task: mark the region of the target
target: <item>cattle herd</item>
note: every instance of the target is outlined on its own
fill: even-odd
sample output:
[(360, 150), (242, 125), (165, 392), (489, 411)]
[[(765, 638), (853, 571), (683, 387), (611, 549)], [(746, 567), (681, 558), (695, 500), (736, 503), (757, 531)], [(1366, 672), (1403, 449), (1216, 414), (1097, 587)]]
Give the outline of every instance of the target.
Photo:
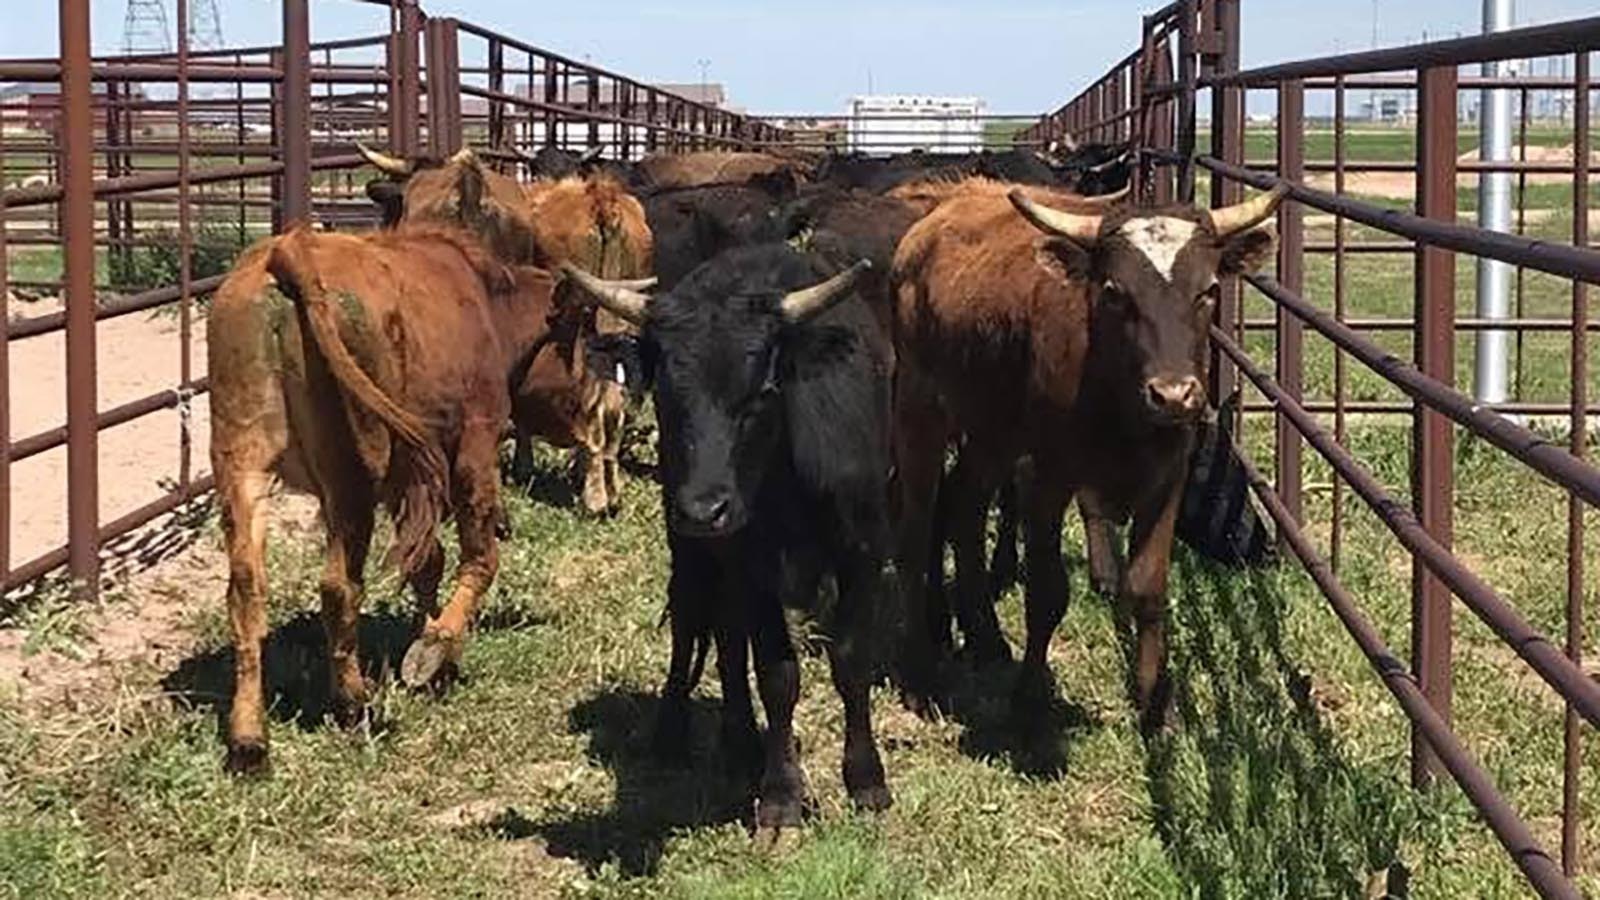
[[(406, 685), (439, 689), (452, 681), (507, 533), (501, 502), (500, 446), (514, 433), (513, 468), (527, 469), (532, 438), (575, 451), (580, 503), (593, 514), (616, 510), (624, 413), (654, 410), (666, 547), (671, 654), (653, 746), (667, 760), (688, 755), (688, 701), (713, 648), (722, 691), (722, 742), (752, 774), (758, 827), (794, 826), (806, 805), (791, 723), (801, 676), (783, 608), (830, 595), (828, 658), (844, 712), (843, 781), (858, 808), (886, 809), (891, 797), (872, 729), (869, 690), (886, 676), (919, 714), (938, 712), (958, 628), (965, 657), (978, 664), (1012, 655), (994, 609), (998, 593), (1021, 572), (1027, 635), (1012, 704), (1021, 725), (1034, 721), (1054, 689), (1045, 654), (1069, 595), (1060, 542), (1065, 510), (1078, 500), (1094, 586), (1111, 594), (1132, 646), (1134, 700), (1145, 728), (1162, 728), (1168, 705), (1163, 624), (1173, 537), (1224, 563), (1257, 562), (1268, 552), (1226, 430), (1228, 417), (1208, 414), (1206, 337), (1220, 278), (1253, 270), (1272, 253), (1275, 192), (1221, 210), (1131, 204), (1126, 147), (894, 157), (704, 152), (619, 163), (551, 148), (406, 160), (361, 148), (380, 176), (367, 186), (383, 225), (370, 233), (330, 233), (299, 225), (246, 251), (214, 298), (209, 327), (213, 458), (229, 563), (228, 601), (235, 651), (235, 684), (226, 732), (228, 770), (258, 773), (269, 763), (261, 654), (266, 633), (265, 500), (277, 484), (318, 498), (328, 538), (320, 587), (336, 719), (359, 722), (369, 705), (355, 640), (363, 576), (378, 506), (394, 521), (390, 558), (417, 597), (417, 631), (399, 670)], [(459, 562), (445, 596), (440, 526), (448, 514), (458, 526)], [(991, 563), (985, 534), (997, 496), (1001, 523)], [(750, 687), (751, 660), (768, 728), (758, 731)], [(945, 546), (954, 546), (955, 581), (945, 586)], [(1115, 526), (1129, 524), (1125, 555)]]

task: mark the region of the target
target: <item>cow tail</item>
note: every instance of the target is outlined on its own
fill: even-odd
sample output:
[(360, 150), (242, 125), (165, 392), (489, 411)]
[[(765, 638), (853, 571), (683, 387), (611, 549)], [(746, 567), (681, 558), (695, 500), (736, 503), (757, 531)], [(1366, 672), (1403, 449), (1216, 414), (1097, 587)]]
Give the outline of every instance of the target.
[(420, 418), (397, 403), (377, 385), (355, 359), (340, 334), (338, 313), (327, 293), (309, 253), (310, 232), (295, 230), (274, 244), (266, 265), (281, 291), (293, 299), (301, 309), (316, 348), (325, 361), (341, 392), (378, 417), (408, 450), (409, 470), (395, 517), (395, 539), (388, 558), (408, 577), (418, 571), (429, 558), (448, 499), (448, 469), (443, 451)]

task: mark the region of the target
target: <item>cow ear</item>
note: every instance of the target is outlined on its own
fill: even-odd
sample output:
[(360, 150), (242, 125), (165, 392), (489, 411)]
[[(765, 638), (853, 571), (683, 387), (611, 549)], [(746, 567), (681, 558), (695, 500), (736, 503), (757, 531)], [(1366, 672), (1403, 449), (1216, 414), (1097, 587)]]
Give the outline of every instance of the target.
[(1091, 273), (1091, 258), (1087, 249), (1071, 240), (1057, 236), (1048, 236), (1035, 239), (1035, 259), (1038, 264), (1053, 275), (1065, 281), (1089, 281)]
[(460, 208), (463, 215), (469, 216), (478, 213), (481, 207), (486, 188), (484, 173), (475, 156), (466, 158), (461, 167), (459, 187), (460, 195)]
[(1268, 225), (1251, 229), (1228, 237), (1222, 241), (1220, 262), (1218, 272), (1219, 276), (1230, 276), (1250, 274), (1259, 270), (1273, 254), (1275, 246), (1275, 231)]
[(365, 189), (368, 196), (379, 208), (383, 227), (392, 227), (399, 222), (403, 214), (404, 191), (401, 185), (387, 179), (376, 179), (368, 182)]

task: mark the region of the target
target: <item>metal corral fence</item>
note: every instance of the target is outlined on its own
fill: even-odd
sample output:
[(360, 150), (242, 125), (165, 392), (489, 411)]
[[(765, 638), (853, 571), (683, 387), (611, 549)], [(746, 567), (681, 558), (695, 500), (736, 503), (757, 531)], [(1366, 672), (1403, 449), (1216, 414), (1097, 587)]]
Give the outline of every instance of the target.
[[(1292, 198), (1278, 214), (1277, 277), (1251, 276), (1243, 281), (1276, 312), (1271, 318), (1248, 318), (1240, 284), (1225, 284), (1213, 331), (1213, 396), (1227, 395), (1241, 376), (1265, 399), (1249, 408), (1272, 412), (1273, 479), (1250, 473), (1256, 492), (1278, 526), (1281, 542), (1297, 556), (1412, 723), (1412, 780), (1422, 785), (1441, 771), (1450, 773), (1541, 896), (1577, 897), (1569, 878), (1578, 871), (1579, 779), (1582, 723), (1600, 724), (1600, 686), (1581, 669), (1585, 610), (1584, 512), (1600, 503), (1600, 471), (1586, 461), (1589, 424), (1588, 286), (1600, 282), (1600, 256), (1590, 244), (1592, 54), (1600, 45), (1600, 17), (1468, 38), (1240, 70), (1240, 0), (1182, 0), (1144, 18), (1142, 45), (1099, 81), (1021, 135), (1034, 143), (1070, 135), (1081, 141), (1130, 141), (1141, 149), (1139, 194), (1147, 201), (1194, 201), (1198, 177), (1208, 178), (1213, 207), (1238, 201), (1245, 186), (1264, 189), (1287, 184)], [(1452, 729), (1452, 596), (1459, 599), (1565, 700), (1560, 857), (1546, 851)], [(1455, 501), (1456, 428), (1492, 445), (1566, 493), (1565, 635), (1558, 639), (1543, 634), (1452, 550)], [(1340, 577), (1345, 491), (1354, 491), (1411, 556), (1410, 666), (1391, 649)], [(1565, 401), (1480, 404), (1456, 388), (1456, 339), (1486, 331), (1510, 332), (1519, 346), (1539, 333), (1567, 334)], [(1493, 162), (1461, 155), (1462, 91), (1510, 89), (1522, 100), (1516, 160)], [(1355, 255), (1400, 255), (1414, 262), (1409, 317), (1347, 317), (1348, 270)], [(1396, 497), (1350, 449), (1347, 428), (1352, 416), (1410, 418), (1410, 503)], [(1457, 316), (1457, 253), (1516, 266), (1516, 313), (1508, 320)], [(1458, 224), (1458, 174), (1512, 172), (1519, 184), (1515, 234), (1492, 232)], [(1405, 160), (1352, 158), (1351, 94), (1373, 96), (1368, 115), (1379, 114), (1380, 91), (1415, 103), (1393, 128), (1408, 136)], [(1553, 91), (1571, 98), (1571, 120), (1538, 124), (1572, 146), (1570, 159), (1530, 159), (1530, 93)], [(1329, 558), (1306, 531), (1302, 455), (1308, 443), (1333, 471), (1331, 522), (1318, 524)], [(1530, 179), (1558, 183), (1570, 192), (1570, 240), (1531, 237)], [(1573, 78), (1539, 78), (1462, 74), (1462, 67), (1517, 59), (1568, 57)], [(1559, 277), (1570, 286), (1570, 315), (1534, 318), (1524, 315), (1524, 288), (1535, 277)], [(1333, 345), (1332, 396), (1306, 397), (1306, 329)], [(1350, 196), (1369, 173), (1402, 173), (1415, 202), (1384, 204)], [(1352, 400), (1347, 368), (1356, 362), (1397, 389), (1397, 401)], [(1332, 303), (1307, 301), (1307, 255), (1331, 255), (1332, 282), (1315, 285)], [(1263, 127), (1246, 127), (1250, 91), (1275, 93), (1276, 112)], [(1518, 414), (1559, 414), (1566, 447), (1527, 428)], [(1308, 241), (1307, 211), (1331, 216), (1331, 240)], [(1411, 359), (1379, 344), (1384, 332), (1410, 335)], [(1269, 336), (1275, 359), (1269, 364), (1255, 361), (1245, 346)], [(1332, 110), (1308, 133), (1307, 94)], [(1276, 158), (1251, 158), (1248, 151), (1263, 146)], [(1313, 133), (1325, 156), (1307, 154)], [(1209, 123), (1196, 113), (1209, 100)]]
[[(615, 156), (779, 143), (782, 130), (454, 19), (427, 17), (414, 0), (373, 4), (375, 17), (389, 16), (388, 27), (372, 37), (317, 43), (312, 40), (307, 0), (282, 1), (282, 44), (170, 55), (90, 58), (89, 0), (62, 2), (58, 59), (0, 60), (0, 82), (31, 86), (0, 107), (0, 299), (6, 322), (0, 349), (0, 594), (29, 584), (64, 567), (79, 595), (94, 595), (108, 544), (196, 500), (212, 488), (203, 445), (206, 387), (197, 311), (242, 246), (291, 222), (309, 220), (328, 227), (370, 224), (375, 212), (355, 174), (363, 163), (353, 143), (362, 140), (399, 154), (446, 156), (469, 144), (501, 166), (516, 158), (509, 148), (605, 146)], [(159, 391), (110, 405), (96, 365), (121, 349), (101, 342), (116, 320), (157, 311), (175, 313), (177, 340), (167, 359), (134, 359), (134, 367), (174, 370)], [(53, 545), (14, 561), (17, 496), (53, 473), (64, 489), (65, 522)], [(106, 450), (146, 456), (176, 439), (175, 458), (161, 490), (143, 473), (131, 488), (107, 462)], [(64, 389), (65, 402), (45, 429), (12, 441), (12, 406), (20, 395)], [(176, 413), (173, 433), (144, 445), (115, 430)], [(17, 464), (65, 452), (65, 466), (13, 481)], [(7, 259), (42, 259), (52, 271), (9, 273)], [(19, 356), (53, 339), (62, 346), (46, 364)], [(177, 0), (176, 35), (187, 35), (187, 0)], [(132, 507), (108, 509), (107, 483)], [(45, 298), (45, 312), (23, 310), (22, 297)], [(23, 520), (32, 533), (49, 525)]]

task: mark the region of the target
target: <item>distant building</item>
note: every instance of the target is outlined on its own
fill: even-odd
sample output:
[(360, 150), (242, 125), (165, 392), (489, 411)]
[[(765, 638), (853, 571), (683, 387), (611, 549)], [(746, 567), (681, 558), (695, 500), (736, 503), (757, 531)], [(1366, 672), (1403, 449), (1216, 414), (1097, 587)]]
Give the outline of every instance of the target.
[[(0, 86), (0, 122), (7, 131), (23, 130), (52, 131), (56, 128), (61, 108), (61, 96), (59, 83), (19, 82)], [(91, 85), (94, 120), (97, 126), (104, 126), (106, 114), (105, 96), (106, 84), (94, 81)], [(141, 90), (129, 99), (137, 100), (145, 99)]]
[(915, 151), (964, 152), (982, 150), (984, 139), (982, 116), (986, 105), (981, 99), (970, 97), (941, 97), (918, 95), (872, 95), (852, 97), (847, 112), (849, 118), (848, 143), (852, 150), (876, 154), (889, 154)]

